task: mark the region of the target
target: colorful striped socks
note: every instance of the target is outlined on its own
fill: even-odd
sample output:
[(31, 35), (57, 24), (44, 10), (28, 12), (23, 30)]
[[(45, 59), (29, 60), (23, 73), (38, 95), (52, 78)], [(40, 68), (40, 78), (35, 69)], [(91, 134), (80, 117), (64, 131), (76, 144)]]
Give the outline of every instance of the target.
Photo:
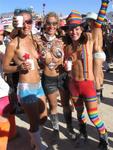
[(97, 108), (93, 108), (89, 110), (88, 109), (88, 114), (90, 119), (97, 129), (99, 131), (100, 135), (103, 134), (107, 133), (106, 132), (106, 130), (104, 124), (99, 118), (97, 111)]
[(109, 0), (102, 0), (102, 2), (100, 10), (98, 14), (98, 17), (95, 24), (97, 28), (101, 28), (103, 22), (106, 14), (107, 9), (109, 2)]

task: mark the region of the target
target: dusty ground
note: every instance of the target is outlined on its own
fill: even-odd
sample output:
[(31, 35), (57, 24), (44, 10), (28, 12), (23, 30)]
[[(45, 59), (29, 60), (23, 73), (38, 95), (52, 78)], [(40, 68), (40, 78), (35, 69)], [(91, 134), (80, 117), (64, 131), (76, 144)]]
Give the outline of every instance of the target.
[[(51, 125), (49, 119), (46, 123), (43, 129), (42, 130), (42, 136), (43, 140), (47, 143), (49, 147), (48, 149), (51, 150), (76, 150), (95, 150), (97, 149), (98, 141), (98, 135), (96, 130), (88, 118), (88, 122), (87, 127), (88, 131), (89, 139), (87, 144), (82, 144), (79, 146), (77, 146), (75, 141), (70, 140), (67, 136), (64, 120), (62, 113), (62, 108), (59, 102), (58, 111), (59, 109), (60, 127), (60, 139), (57, 139), (57, 146), (56, 143), (55, 138), (51, 129)], [(105, 77), (104, 86), (103, 92), (104, 98), (102, 102), (99, 106), (100, 114), (101, 117), (104, 121), (106, 125), (108, 131), (111, 150), (113, 150), (113, 72), (109, 73), (105, 73)], [(9, 142), (8, 146), (8, 150), (31, 150), (30, 145), (30, 139), (27, 130), (29, 127), (29, 125), (26, 117), (24, 113), (23, 115), (16, 116), (16, 120), (17, 130), (19, 134), (16, 138)], [(78, 124), (76, 118), (76, 112), (73, 112), (73, 125), (75, 129), (76, 132), (78, 132)]]

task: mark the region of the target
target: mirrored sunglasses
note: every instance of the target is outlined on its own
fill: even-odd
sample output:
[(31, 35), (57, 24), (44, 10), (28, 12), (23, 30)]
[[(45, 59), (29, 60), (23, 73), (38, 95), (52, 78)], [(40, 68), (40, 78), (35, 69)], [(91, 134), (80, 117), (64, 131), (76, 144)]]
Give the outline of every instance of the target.
[(59, 23), (55, 22), (46, 22), (46, 23), (49, 27), (51, 25), (55, 26)]

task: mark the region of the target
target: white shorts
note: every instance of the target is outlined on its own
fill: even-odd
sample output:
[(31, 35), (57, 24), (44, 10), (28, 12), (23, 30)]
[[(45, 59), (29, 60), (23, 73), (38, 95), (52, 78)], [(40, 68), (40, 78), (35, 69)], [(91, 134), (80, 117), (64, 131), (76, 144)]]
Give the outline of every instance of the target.
[(104, 62), (106, 60), (106, 56), (104, 52), (105, 51), (99, 51), (101, 52), (96, 52), (93, 54), (93, 58), (96, 59), (102, 59)]

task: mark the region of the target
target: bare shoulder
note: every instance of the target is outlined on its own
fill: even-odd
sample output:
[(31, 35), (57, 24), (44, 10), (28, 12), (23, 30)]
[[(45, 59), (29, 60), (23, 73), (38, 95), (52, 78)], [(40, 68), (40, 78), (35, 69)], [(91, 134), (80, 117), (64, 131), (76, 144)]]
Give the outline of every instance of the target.
[(97, 37), (102, 35), (102, 29), (100, 28), (94, 28), (92, 32), (93, 36), (93, 37)]
[(13, 39), (12, 39), (10, 43), (8, 44), (11, 46), (16, 46), (17, 42), (17, 37)]
[(94, 28), (94, 30), (93, 28), (94, 32), (98, 33), (103, 31), (102, 30), (101, 28)]
[(13, 38), (15, 39), (12, 39), (10, 43), (8, 45), (6, 50), (15, 51), (17, 46), (17, 38)]

